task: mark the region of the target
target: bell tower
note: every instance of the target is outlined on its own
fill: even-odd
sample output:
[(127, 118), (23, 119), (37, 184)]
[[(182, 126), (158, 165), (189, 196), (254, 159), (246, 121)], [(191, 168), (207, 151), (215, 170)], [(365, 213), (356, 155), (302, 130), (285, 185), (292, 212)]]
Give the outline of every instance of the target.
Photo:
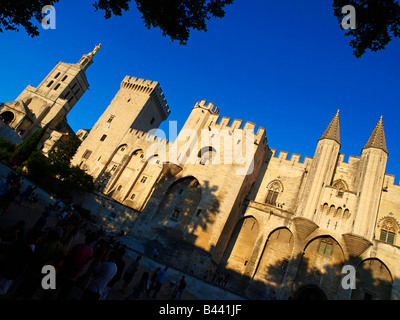
[(101, 45), (97, 45), (94, 50), (88, 54), (84, 54), (78, 63), (72, 64), (71, 63), (59, 62), (53, 69), (37, 87), (33, 87), (32, 85), (28, 85), (16, 99), (18, 101), (22, 101), (28, 110), (29, 125), (25, 122), (24, 132), (21, 136), (24, 138), (36, 130), (43, 127), (49, 122), (53, 120), (51, 127), (55, 128), (67, 115), (89, 87), (85, 72), (89, 66), (93, 63), (93, 59), (98, 50), (100, 49)]

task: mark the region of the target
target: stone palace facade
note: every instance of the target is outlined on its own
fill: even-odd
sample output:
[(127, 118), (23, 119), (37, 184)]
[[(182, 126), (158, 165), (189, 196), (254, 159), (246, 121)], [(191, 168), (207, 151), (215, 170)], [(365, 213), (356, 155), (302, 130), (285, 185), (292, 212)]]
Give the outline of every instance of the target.
[[(398, 299), (400, 295), (400, 186), (395, 183), (395, 176), (385, 173), (388, 154), (382, 116), (363, 146), (361, 155), (349, 156), (347, 163), (340, 151), (341, 142), (339, 110), (331, 120), (325, 119), (327, 127), (315, 140), (316, 148), (312, 158), (293, 154), (289, 159), (286, 151), (277, 152), (268, 143), (264, 127), (256, 128), (255, 123), (220, 116), (219, 110), (213, 103), (202, 100), (195, 104), (186, 122), (174, 142), (158, 136), (155, 131), (171, 112), (159, 82), (126, 76), (114, 98), (92, 128), (77, 131), (82, 143), (73, 159), (73, 164), (78, 165), (94, 177), (97, 191), (89, 197), (110, 206), (103, 212), (111, 218), (106, 220), (127, 230), (126, 244), (137, 252), (151, 255), (153, 248), (159, 248), (161, 261), (186, 271), (196, 263), (196, 276), (223, 272), (230, 278), (225, 288), (251, 299), (269, 299), (273, 290), (279, 299)], [(0, 117), (23, 136), (52, 119), (57, 122), (53, 128), (64, 123), (65, 117), (88, 86), (84, 72), (92, 60), (94, 53), (83, 56), (78, 64), (59, 63), (37, 89), (29, 85), (14, 102), (1, 104)], [(354, 288), (344, 286), (347, 274), (341, 271), (345, 265), (356, 271)]]

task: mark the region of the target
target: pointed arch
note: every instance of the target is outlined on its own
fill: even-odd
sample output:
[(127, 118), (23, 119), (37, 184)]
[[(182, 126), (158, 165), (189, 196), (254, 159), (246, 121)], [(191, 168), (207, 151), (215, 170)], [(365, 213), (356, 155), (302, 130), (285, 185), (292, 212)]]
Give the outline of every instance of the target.
[(393, 276), (389, 269), (384, 262), (377, 258), (369, 258), (362, 261), (357, 265), (356, 278), (356, 288), (352, 291), (351, 300), (390, 300), (392, 290)]
[(377, 226), (378, 227), (379, 235), (379, 240), (393, 245), (397, 243), (397, 238), (396, 236), (399, 231), (400, 227), (398, 223), (394, 218), (386, 216), (380, 219)]
[(253, 278), (255, 281), (252, 285), (257, 291), (258, 283), (266, 284), (263, 289), (263, 295), (266, 295), (269, 289), (279, 287), (282, 283), (288, 266), (292, 255), (295, 240), (292, 232), (286, 227), (280, 227), (273, 230), (268, 236), (258, 262)]
[(276, 179), (275, 179), (268, 184), (267, 189), (267, 196), (265, 202), (266, 203), (272, 205), (276, 205), (279, 194), (283, 192), (284, 188), (282, 183), (280, 180)]
[(214, 162), (215, 164), (217, 152), (215, 148), (210, 146), (206, 146), (201, 149), (198, 154), (198, 158), (200, 158), (200, 159), (199, 163), (203, 165), (209, 164)]
[(284, 186), (280, 179), (274, 179), (267, 185), (267, 189), (271, 189), (279, 192), (283, 192), (284, 188)]
[(305, 246), (294, 284), (293, 289), (295, 292), (302, 287), (308, 285), (315, 285), (325, 292), (328, 298), (331, 299), (336, 296), (341, 280), (341, 272), (345, 259), (344, 250), (338, 241), (330, 235), (321, 235), (310, 240)]
[(337, 179), (339, 180), (335, 180), (332, 184), (332, 188), (333, 186), (335, 188), (337, 192), (337, 196), (339, 197), (343, 197), (344, 193), (345, 192), (349, 190), (348, 184), (342, 179)]
[(246, 271), (247, 268), (253, 270), (255, 261), (255, 257), (253, 253), (256, 242), (259, 232), (259, 224), (257, 219), (252, 216), (246, 216), (238, 221), (231, 236), (222, 258), (222, 263), (226, 269), (231, 270), (230, 272), (233, 282), (238, 281)]
[(192, 176), (188, 176), (179, 179), (171, 184), (167, 190), (157, 210), (157, 214), (161, 220), (169, 221), (170, 220), (177, 222), (183, 226), (188, 226), (195, 213), (199, 203), (200, 203), (202, 196), (202, 188), (198, 180)]

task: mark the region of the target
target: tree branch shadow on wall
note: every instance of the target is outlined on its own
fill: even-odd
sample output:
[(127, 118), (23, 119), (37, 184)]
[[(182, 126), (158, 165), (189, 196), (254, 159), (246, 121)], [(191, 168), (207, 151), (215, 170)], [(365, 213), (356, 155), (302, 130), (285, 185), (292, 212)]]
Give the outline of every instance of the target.
[[(360, 258), (352, 257), (349, 261), (342, 263), (326, 263), (322, 266), (313, 264), (310, 259), (301, 254), (291, 258), (291, 261), (299, 261), (298, 268), (294, 266), (294, 272), (291, 273), (290, 266), (285, 259), (277, 260), (276, 263), (265, 266), (263, 270), (257, 270), (266, 276), (262, 279), (256, 276), (257, 274), (247, 281), (247, 285), (242, 291), (245, 296), (250, 299), (272, 299), (274, 295), (278, 299), (315, 300), (390, 300), (392, 291), (393, 282), (398, 282), (398, 279), (392, 279), (390, 272), (387, 268), (379, 259), (371, 258), (362, 261)], [(355, 288), (351, 289), (350, 284), (352, 274), (347, 270), (342, 273), (342, 269), (344, 265), (350, 265), (355, 266)], [(233, 292), (238, 290), (238, 283), (232, 283), (230, 288)], [(282, 282), (282, 280), (286, 282), (286, 286)]]
[[(223, 258), (219, 261), (214, 261), (211, 256), (216, 247), (207, 247), (213, 231), (212, 227), (215, 222), (221, 203), (217, 196), (218, 186), (210, 185), (209, 181), (203, 181), (201, 187), (201, 195), (199, 201), (197, 181), (194, 177), (181, 176), (179, 170), (166, 170), (159, 182), (152, 198), (158, 200), (153, 203), (154, 209), (150, 214), (142, 216), (139, 222), (141, 227), (148, 229), (139, 238), (144, 248), (143, 254), (152, 258), (154, 248), (158, 249), (160, 253), (158, 257), (154, 258), (157, 262), (191, 274), (192, 267), (196, 265), (193, 276), (214, 285), (222, 287), (242, 297), (253, 300), (286, 299), (313, 300), (349, 300), (377, 299), (386, 300), (391, 298), (392, 285), (400, 280), (393, 279), (389, 270), (380, 260), (373, 258), (362, 261), (358, 258), (352, 258), (348, 261), (337, 263), (328, 257), (320, 256), (321, 263), (316, 264), (303, 253), (289, 259), (275, 259), (273, 263), (261, 265), (259, 261), (253, 262), (258, 265), (249, 272), (239, 272), (228, 268)], [(342, 286), (343, 281), (342, 267), (346, 264), (356, 265), (356, 288), (352, 290), (346, 289)], [(232, 251), (228, 244), (226, 249), (228, 257)], [(190, 189), (188, 193), (180, 190), (184, 187)], [(205, 207), (203, 199), (208, 199)], [(267, 250), (263, 255), (271, 254)], [(181, 212), (174, 212), (180, 208)]]
[[(197, 271), (213, 267), (209, 265), (213, 247), (208, 247), (212, 232), (211, 227), (214, 223), (220, 207), (220, 202), (217, 196), (218, 187), (210, 185), (209, 181), (202, 181), (201, 186), (195, 177), (179, 175), (180, 171), (175, 166), (165, 171), (147, 205), (138, 221), (137, 229), (147, 228), (145, 232), (140, 235), (136, 233), (130, 234), (139, 240), (143, 246), (145, 255), (151, 257), (155, 248), (159, 251), (158, 261), (189, 273), (195, 264)], [(151, 211), (148, 206), (153, 207)]]

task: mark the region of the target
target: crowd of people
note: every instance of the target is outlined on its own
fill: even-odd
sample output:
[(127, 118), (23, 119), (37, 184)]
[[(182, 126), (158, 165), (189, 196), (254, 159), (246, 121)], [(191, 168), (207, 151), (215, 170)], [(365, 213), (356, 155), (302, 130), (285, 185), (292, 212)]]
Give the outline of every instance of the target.
[[(66, 199), (61, 199), (46, 207), (31, 228), (26, 233), (27, 224), (25, 220), (19, 220), (10, 228), (0, 231), (0, 298), (14, 300), (29, 300), (33, 299), (56, 300), (76, 299), (85, 300), (104, 300), (108, 298), (110, 291), (118, 285), (117, 289), (124, 299), (132, 300), (156, 298), (167, 277), (168, 266), (154, 270), (151, 275), (148, 271), (144, 271), (135, 279), (142, 258), (139, 254), (136, 259), (126, 266), (126, 246), (121, 244), (124, 232), (115, 233), (111, 232), (107, 233), (103, 226), (97, 227), (90, 225), (74, 211), (73, 204)], [(0, 201), (4, 216), (11, 204), (14, 200), (20, 204), (31, 201), (35, 188), (29, 187), (21, 192), (22, 179), (19, 175), (12, 173), (5, 178), (0, 180)], [(44, 290), (42, 284), (44, 266), (54, 266), (57, 287), (53, 290)], [(171, 282), (169, 288), (169, 298), (180, 299), (187, 284), (183, 275), (179, 281)], [(48, 226), (49, 217), (54, 217), (52, 226)], [(80, 243), (81, 238), (86, 239)]]

